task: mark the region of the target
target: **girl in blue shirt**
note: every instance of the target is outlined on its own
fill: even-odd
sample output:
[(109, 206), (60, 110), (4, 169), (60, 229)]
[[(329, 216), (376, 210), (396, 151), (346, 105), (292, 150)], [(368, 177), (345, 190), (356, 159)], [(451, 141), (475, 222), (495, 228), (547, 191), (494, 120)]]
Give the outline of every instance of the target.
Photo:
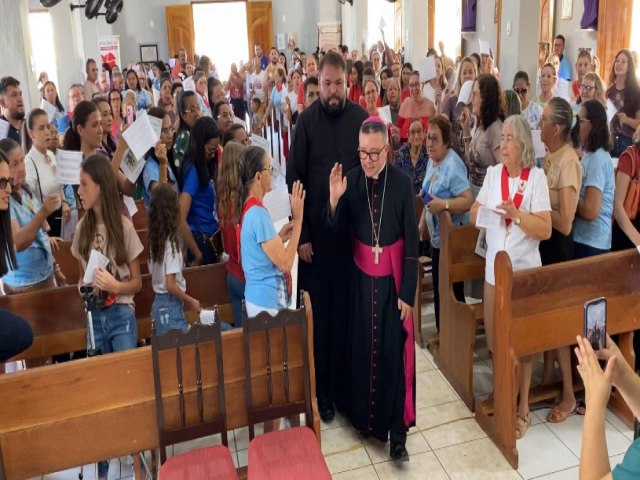
[[(272, 169), (269, 155), (260, 147), (249, 147), (242, 152), (239, 158), (240, 166), (240, 192), (238, 204), (235, 210), (239, 218), (240, 230), (240, 258), (246, 281), (245, 292), (245, 301), (248, 317), (254, 317), (261, 311), (267, 311), (273, 315), (279, 310), (290, 306), (291, 287), (286, 275), (291, 271), (297, 250), (301, 232), (305, 192), (300, 181), (294, 183), (291, 196), (291, 207), (293, 220), (277, 234), (270, 216), (262, 203), (264, 196), (271, 188), (271, 175)], [(289, 244), (285, 246), (285, 242), (290, 240)]]
[(598, 100), (589, 100), (581, 105), (575, 126), (572, 132), (573, 137), (585, 151), (581, 161), (582, 169), (582, 184), (576, 214), (573, 225), (574, 246), (575, 250), (574, 258), (582, 258), (609, 252), (611, 248), (615, 182), (613, 166), (609, 152), (610, 136), (605, 108)]
[(180, 208), (181, 216), (188, 226), (188, 230), (182, 232), (187, 244), (195, 241), (202, 255), (201, 259), (189, 257), (196, 264), (201, 263), (205, 265), (217, 263), (222, 252), (216, 204), (216, 197), (214, 183), (217, 176), (218, 165), (216, 155), (220, 142), (220, 135), (216, 122), (210, 117), (202, 117), (196, 121), (193, 127), (185, 160), (181, 165), (178, 177), (180, 182)]

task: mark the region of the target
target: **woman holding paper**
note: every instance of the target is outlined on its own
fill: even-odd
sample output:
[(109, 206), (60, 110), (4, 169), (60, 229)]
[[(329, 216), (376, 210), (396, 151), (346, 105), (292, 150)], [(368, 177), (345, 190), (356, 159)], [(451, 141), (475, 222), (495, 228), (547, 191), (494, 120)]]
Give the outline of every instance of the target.
[(280, 233), (276, 233), (271, 217), (262, 204), (265, 195), (271, 190), (271, 158), (261, 147), (249, 147), (241, 153), (239, 175), (240, 192), (237, 203), (234, 208), (235, 215), (240, 227), (240, 251), (241, 263), (246, 279), (245, 294), (247, 315), (252, 318), (262, 311), (266, 311), (273, 315), (279, 310), (290, 307), (292, 290), (290, 272), (293, 266), (301, 233), (305, 193), (302, 185), (298, 180), (293, 184), (291, 198), (291, 209), (293, 220)]
[[(551, 210), (547, 182), (543, 169), (537, 168), (529, 123), (520, 115), (515, 115), (506, 119), (501, 135), (501, 163), (488, 167), (481, 190), (471, 209), (471, 222), (479, 228), (486, 228), (486, 258), (484, 298), (485, 327), (489, 350), (493, 349), (493, 313), (495, 291), (494, 263), (497, 251), (505, 251), (509, 254), (514, 271), (541, 266), (539, 242), (551, 236)], [(531, 414), (528, 401), (532, 370), (531, 357), (520, 358), (519, 382), (519, 399), (516, 416), (516, 438), (522, 438), (531, 424)]]
[[(103, 154), (93, 154), (84, 160), (80, 174), (80, 185), (78, 193), (86, 213), (77, 225), (71, 248), (72, 255), (80, 262), (79, 287), (90, 285), (93, 289), (93, 297), (99, 305), (91, 307), (92, 330), (95, 348), (106, 354), (135, 348), (137, 343), (137, 324), (134, 308), (134, 296), (142, 287), (139, 259), (143, 249), (132, 222), (123, 215), (115, 176), (108, 159)], [(98, 462), (98, 477), (107, 479), (109, 464), (108, 459)], [(87, 342), (89, 347), (93, 347), (88, 331)]]
[(54, 153), (48, 149), (51, 137), (48, 116), (43, 109), (35, 109), (30, 112), (27, 122), (28, 133), (32, 140), (32, 147), (26, 155), (26, 182), (30, 187), (31, 192), (38, 198), (41, 204), (48, 195), (58, 195), (62, 200), (61, 208), (52, 213), (47, 219), (50, 229), (49, 234), (58, 238), (61, 234), (62, 219), (69, 221), (71, 217), (71, 211), (63, 190), (63, 186), (58, 182), (56, 175), (56, 158)]
[(11, 139), (2, 139), (0, 143), (0, 152), (8, 159), (11, 178), (13, 179), (10, 203), (12, 240), (15, 245), (17, 264), (2, 278), (6, 294), (20, 293), (56, 287), (56, 279), (62, 285), (66, 284), (66, 279), (55, 263), (52, 251), (56, 249), (60, 238), (56, 237), (51, 237), (47, 234), (48, 226), (46, 218), (59, 208), (61, 202), (59, 193), (46, 196), (42, 205), (26, 183), (26, 173), (24, 155), (19, 145)]
[(65, 115), (65, 111), (63, 106), (60, 101), (56, 86), (52, 81), (45, 81), (42, 91), (42, 99), (46, 101), (55, 107), (57, 111), (55, 117), (50, 120), (57, 125), (58, 121)]
[(613, 157), (619, 157), (626, 148), (632, 145), (632, 139), (634, 132), (640, 125), (640, 88), (634, 67), (634, 63), (630, 50), (624, 49), (618, 52), (610, 76), (610, 86), (606, 93), (606, 98), (612, 101), (618, 113), (611, 122), (611, 127), (614, 138), (614, 147), (611, 153)]
[(407, 140), (410, 120), (414, 118), (420, 118), (425, 132), (428, 128), (429, 118), (433, 117), (436, 113), (436, 109), (434, 103), (430, 100), (423, 96), (420, 75), (418, 71), (411, 72), (409, 83), (410, 96), (402, 103), (398, 116), (398, 126), (401, 132), (401, 138), (403, 142)]
[[(457, 154), (464, 159), (465, 151), (465, 147), (463, 137), (463, 131), (459, 121), (462, 112), (467, 104), (471, 99), (470, 95), (473, 82), (477, 77), (477, 70), (474, 62), (471, 57), (466, 57), (462, 59), (458, 69), (457, 78), (453, 94), (449, 96), (442, 107), (442, 114), (448, 118), (452, 126), (452, 147)], [(463, 90), (463, 85), (469, 81), (472, 83)]]

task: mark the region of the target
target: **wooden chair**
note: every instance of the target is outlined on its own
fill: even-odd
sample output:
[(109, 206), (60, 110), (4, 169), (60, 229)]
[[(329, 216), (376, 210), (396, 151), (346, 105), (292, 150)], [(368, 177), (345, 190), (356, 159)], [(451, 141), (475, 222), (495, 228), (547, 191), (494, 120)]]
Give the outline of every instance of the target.
[[(315, 387), (310, 380), (313, 367), (312, 311), (308, 294), (301, 292), (303, 306), (297, 310), (281, 310), (274, 316), (262, 311), (255, 317), (248, 319), (244, 308), (243, 328), (246, 381), (247, 412), (250, 442), (248, 450), (248, 478), (253, 480), (272, 479), (332, 479), (321, 451), (319, 422), (315, 424), (312, 403), (315, 399)], [(290, 401), (289, 350), (296, 346), (287, 339), (295, 335), (302, 340), (299, 346), (302, 350), (303, 372), (304, 394), (302, 400)], [(255, 437), (254, 423), (294, 416), (305, 413), (305, 426), (271, 432)], [(264, 365), (264, 359), (254, 358), (252, 363), (251, 351), (264, 351), (266, 358), (266, 399), (264, 388), (254, 388), (258, 380), (252, 377), (252, 366)], [(263, 393), (254, 398), (254, 391)], [(302, 334), (297, 335), (296, 329)]]
[[(161, 466), (159, 472), (160, 478), (187, 479), (237, 479), (235, 468), (228, 446), (220, 322), (216, 321), (214, 325), (194, 324), (186, 334), (178, 330), (173, 330), (161, 336), (152, 333), (151, 339), (158, 433)], [(167, 376), (167, 365), (161, 366), (159, 351), (175, 349), (175, 360), (176, 364), (179, 419), (178, 426), (171, 425), (172, 415), (165, 416), (163, 399), (162, 376)], [(221, 433), (222, 445), (215, 445), (190, 451), (166, 460), (166, 446), (211, 435)], [(204, 374), (210, 373), (215, 380), (218, 408), (206, 410), (219, 412), (212, 419), (205, 415)], [(191, 355), (192, 351), (195, 359), (195, 385), (183, 377), (183, 355)], [(186, 403), (193, 403), (194, 397), (192, 389), (194, 385), (197, 409), (197, 415), (187, 415)], [(211, 346), (215, 347), (215, 355), (204, 355), (202, 351)], [(209, 394), (207, 400), (215, 400), (216, 395)]]

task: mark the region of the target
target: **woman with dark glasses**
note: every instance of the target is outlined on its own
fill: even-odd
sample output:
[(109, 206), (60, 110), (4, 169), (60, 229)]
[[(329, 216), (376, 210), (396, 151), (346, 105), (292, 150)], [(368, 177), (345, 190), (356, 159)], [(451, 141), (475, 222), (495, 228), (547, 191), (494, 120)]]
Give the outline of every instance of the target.
[(543, 109), (539, 104), (529, 101), (527, 95), (530, 89), (530, 84), (528, 74), (523, 71), (518, 71), (515, 75), (512, 89), (513, 88), (520, 100), (522, 109), (521, 114), (527, 121), (532, 129), (538, 129)]

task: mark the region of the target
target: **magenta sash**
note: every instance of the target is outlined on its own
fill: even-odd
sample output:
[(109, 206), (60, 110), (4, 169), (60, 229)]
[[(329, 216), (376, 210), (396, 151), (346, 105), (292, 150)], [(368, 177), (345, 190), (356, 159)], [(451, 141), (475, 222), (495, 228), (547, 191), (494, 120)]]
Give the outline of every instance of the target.
[[(354, 259), (357, 267), (366, 275), (378, 277), (393, 275), (397, 293), (399, 293), (403, 274), (404, 258), (404, 240), (400, 239), (393, 244), (383, 246), (379, 256), (379, 264), (374, 263), (375, 257), (371, 246), (363, 243), (355, 238), (354, 245)], [(409, 427), (415, 423), (416, 413), (414, 398), (415, 358), (415, 349), (413, 316), (411, 311), (403, 323), (403, 328), (406, 333), (406, 338), (403, 351), (404, 365), (405, 396), (404, 407), (404, 418), (405, 426)]]

